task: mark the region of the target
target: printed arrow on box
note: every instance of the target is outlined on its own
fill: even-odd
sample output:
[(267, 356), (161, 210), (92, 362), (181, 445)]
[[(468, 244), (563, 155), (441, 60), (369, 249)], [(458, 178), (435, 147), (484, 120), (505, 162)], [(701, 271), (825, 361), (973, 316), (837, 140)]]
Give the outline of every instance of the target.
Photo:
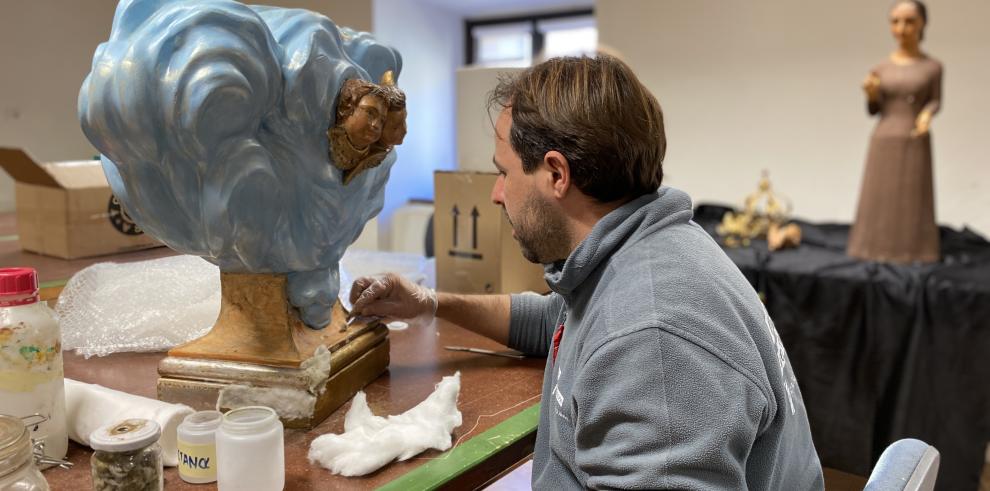
[(476, 206), (474, 206), (471, 213), (472, 219), (472, 249), (477, 249), (477, 230), (479, 213)]
[(452, 210), (453, 222), (453, 247), (456, 248), (458, 244), (458, 223), (459, 209), (455, 203)]

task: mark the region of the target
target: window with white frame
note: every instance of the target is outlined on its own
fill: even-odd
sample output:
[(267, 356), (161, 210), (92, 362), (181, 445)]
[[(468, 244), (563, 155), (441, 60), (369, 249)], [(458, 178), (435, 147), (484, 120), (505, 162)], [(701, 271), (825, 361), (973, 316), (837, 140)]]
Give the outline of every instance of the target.
[(593, 16), (584, 16), (586, 17), (550, 19), (537, 22), (537, 28), (543, 38), (542, 58), (551, 58), (561, 56), (577, 56), (584, 55), (593, 56), (596, 51), (598, 38), (595, 20)]
[(597, 30), (593, 10), (574, 11), (520, 16), (508, 18), (466, 21), (466, 61), (467, 65), (484, 66), (525, 67), (541, 59), (563, 56), (595, 55), (597, 44)]
[(475, 54), (474, 64), (478, 66), (490, 66), (523, 67), (528, 66), (532, 63), (533, 51), (531, 28), (530, 23), (512, 23), (476, 27), (471, 33), (474, 38)]

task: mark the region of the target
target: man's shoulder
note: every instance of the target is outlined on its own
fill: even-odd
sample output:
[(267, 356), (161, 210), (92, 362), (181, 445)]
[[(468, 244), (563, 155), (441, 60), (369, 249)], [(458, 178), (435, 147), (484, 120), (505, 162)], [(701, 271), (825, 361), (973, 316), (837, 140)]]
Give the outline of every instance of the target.
[(763, 338), (762, 328), (765, 312), (755, 291), (739, 270), (704, 230), (692, 222), (667, 227), (635, 243), (627, 245), (610, 260), (600, 279), (594, 301), (602, 339), (619, 335), (638, 326), (651, 326), (669, 333), (687, 343), (699, 346), (757, 380), (765, 379), (765, 370), (756, 338)]
[(608, 261), (599, 280), (597, 292), (604, 306), (622, 311), (627, 315), (638, 314), (655, 323), (673, 318), (679, 321), (699, 315), (707, 316), (727, 308), (739, 308), (741, 303), (728, 301), (733, 297), (742, 297), (742, 304), (757, 308), (758, 300), (754, 290), (717, 243), (696, 223), (688, 221), (657, 229), (636, 237), (613, 255)]

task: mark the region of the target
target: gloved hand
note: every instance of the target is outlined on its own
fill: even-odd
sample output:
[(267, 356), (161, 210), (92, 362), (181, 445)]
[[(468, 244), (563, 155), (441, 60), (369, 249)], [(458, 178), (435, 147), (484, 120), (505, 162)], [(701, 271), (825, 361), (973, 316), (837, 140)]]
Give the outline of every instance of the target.
[(376, 316), (388, 319), (399, 319), (407, 321), (411, 324), (429, 324), (435, 317), (438, 304), (436, 293), (433, 289), (418, 285), (393, 272), (384, 274), (359, 278), (353, 282), (349, 298), (352, 304), (352, 314), (363, 316)]

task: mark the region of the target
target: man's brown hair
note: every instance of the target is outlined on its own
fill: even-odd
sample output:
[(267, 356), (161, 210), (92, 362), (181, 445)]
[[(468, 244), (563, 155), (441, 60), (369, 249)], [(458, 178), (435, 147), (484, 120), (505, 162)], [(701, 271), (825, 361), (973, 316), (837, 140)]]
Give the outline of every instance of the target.
[(529, 68), (513, 76), (503, 77), (489, 96), (488, 108), (510, 109), (512, 122), (509, 144), (521, 158), (524, 172), (531, 174), (539, 165), (548, 151), (556, 150), (566, 157), (574, 183), (581, 192), (603, 203), (630, 199), (656, 191), (663, 181), (662, 163), (666, 148), (662, 110), (654, 96), (646, 89), (627, 65), (613, 56), (600, 55), (596, 58), (582, 57), (554, 58)]

